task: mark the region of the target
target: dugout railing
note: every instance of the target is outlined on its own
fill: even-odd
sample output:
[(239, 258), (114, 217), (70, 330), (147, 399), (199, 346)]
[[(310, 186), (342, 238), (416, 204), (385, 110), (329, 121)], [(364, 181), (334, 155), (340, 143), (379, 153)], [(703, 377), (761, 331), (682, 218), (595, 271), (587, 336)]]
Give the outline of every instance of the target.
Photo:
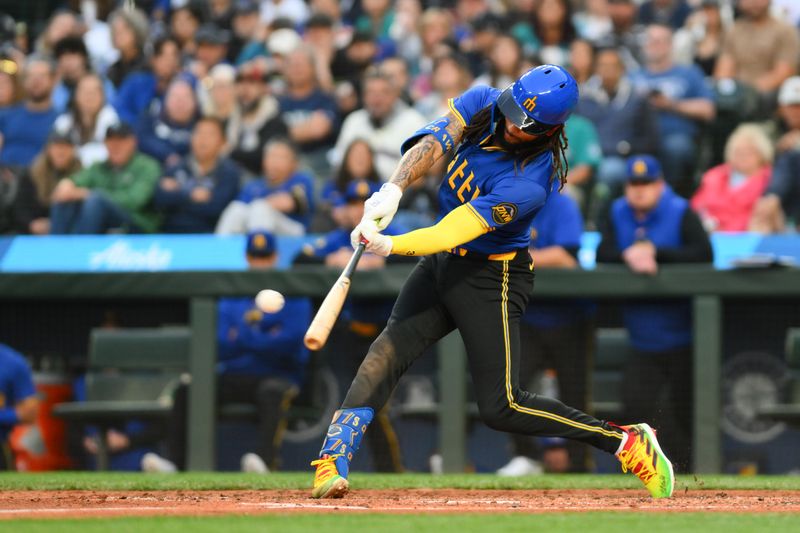
[[(0, 274), (0, 300), (37, 300), (50, 302), (67, 299), (118, 300), (161, 299), (189, 301), (189, 326), (192, 332), (190, 370), (192, 382), (189, 393), (189, 446), (188, 465), (190, 470), (211, 470), (214, 464), (216, 327), (216, 299), (223, 296), (251, 296), (267, 286), (290, 296), (324, 297), (339, 272), (315, 266), (304, 266), (287, 271), (247, 272), (60, 273)], [(708, 267), (677, 265), (662, 269), (655, 277), (633, 275), (623, 268), (607, 267), (593, 271), (543, 270), (537, 274), (536, 298), (594, 298), (617, 301), (641, 299), (691, 297), (694, 316), (694, 388), (695, 394), (694, 471), (708, 473), (720, 472), (722, 467), (720, 420), (721, 408), (722, 319), (724, 300), (763, 299), (800, 300), (800, 269), (755, 269), (718, 271)], [(451, 335), (441, 341), (439, 352), (439, 436), (445, 471), (461, 472), (466, 462), (466, 373), (464, 347), (456, 335)], [(393, 266), (380, 271), (357, 273), (350, 295), (366, 297), (391, 297), (396, 295), (410, 271), (408, 266)]]

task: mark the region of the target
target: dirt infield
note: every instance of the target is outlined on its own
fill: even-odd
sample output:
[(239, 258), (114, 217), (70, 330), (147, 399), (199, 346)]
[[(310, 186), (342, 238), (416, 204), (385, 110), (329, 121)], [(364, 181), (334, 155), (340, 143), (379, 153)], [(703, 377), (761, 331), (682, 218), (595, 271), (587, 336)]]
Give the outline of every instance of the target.
[(0, 519), (23, 518), (49, 518), (114, 516), (251, 514), (298, 512), (330, 512), (450, 513), (475, 512), (479, 513), (510, 512), (536, 513), (602, 511), (694, 512), (800, 512), (800, 491), (686, 491), (678, 493), (670, 500), (653, 500), (638, 490), (417, 490), (355, 490), (342, 500), (312, 500), (306, 491), (287, 490), (237, 491), (7, 491), (0, 495)]

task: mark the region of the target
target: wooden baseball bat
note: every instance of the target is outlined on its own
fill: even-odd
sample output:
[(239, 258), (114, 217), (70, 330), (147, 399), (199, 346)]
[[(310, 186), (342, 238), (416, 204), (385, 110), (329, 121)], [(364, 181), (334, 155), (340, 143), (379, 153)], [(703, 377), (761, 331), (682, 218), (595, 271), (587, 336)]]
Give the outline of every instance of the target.
[(362, 241), (353, 253), (347, 265), (322, 302), (304, 337), (304, 342), (307, 348), (314, 351), (321, 349), (325, 344), (342, 308), (350, 287), (352, 275), (364, 251), (366, 243)]

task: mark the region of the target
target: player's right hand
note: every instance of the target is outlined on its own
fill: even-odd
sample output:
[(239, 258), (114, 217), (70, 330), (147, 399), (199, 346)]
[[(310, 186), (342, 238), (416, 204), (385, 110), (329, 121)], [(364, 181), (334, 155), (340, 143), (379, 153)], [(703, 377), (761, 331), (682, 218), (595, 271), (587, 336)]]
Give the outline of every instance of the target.
[(371, 220), (364, 220), (357, 226), (351, 234), (351, 243), (354, 249), (363, 241), (366, 245), (365, 252), (372, 253), (384, 257), (390, 255), (393, 245), (391, 238), (380, 233), (375, 222)]
[(374, 193), (365, 201), (362, 222), (367, 221), (375, 221), (378, 231), (381, 231), (387, 227), (393, 218), (398, 208), (402, 193), (402, 189), (398, 186), (392, 183), (384, 183), (380, 190)]
[(371, 235), (378, 231), (376, 223), (372, 220), (363, 219), (353, 230), (350, 235), (351, 245), (353, 249), (356, 249), (362, 240), (366, 241), (370, 240), (365, 235)]

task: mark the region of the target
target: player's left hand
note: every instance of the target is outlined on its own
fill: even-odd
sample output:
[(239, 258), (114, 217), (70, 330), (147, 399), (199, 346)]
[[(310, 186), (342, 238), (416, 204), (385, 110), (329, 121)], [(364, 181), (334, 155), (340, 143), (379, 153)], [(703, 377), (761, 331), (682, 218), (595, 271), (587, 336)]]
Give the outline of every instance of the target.
[(364, 207), (364, 213), (362, 221), (373, 221), (377, 224), (377, 229), (381, 231), (387, 227), (393, 218), (398, 208), (403, 191), (400, 187), (392, 183), (385, 183), (378, 192), (373, 193), (365, 202)]
[(393, 244), (391, 238), (380, 233), (379, 232), (376, 222), (372, 220), (362, 220), (356, 227), (351, 234), (351, 243), (354, 250), (363, 239), (367, 244), (364, 251), (385, 257), (391, 254)]

